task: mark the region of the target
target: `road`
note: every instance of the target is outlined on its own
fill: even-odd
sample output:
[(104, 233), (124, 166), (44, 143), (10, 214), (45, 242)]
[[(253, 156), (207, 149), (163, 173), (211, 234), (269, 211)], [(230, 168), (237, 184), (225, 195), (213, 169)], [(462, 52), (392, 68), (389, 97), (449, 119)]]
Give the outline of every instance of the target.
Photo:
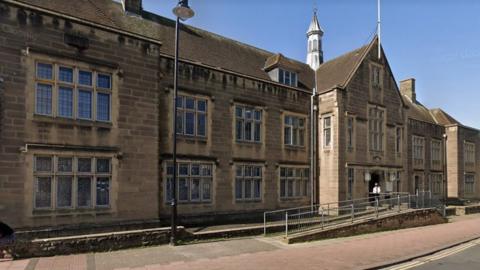
[(412, 261), (390, 267), (385, 270), (441, 270), (461, 269), (462, 270), (476, 270), (480, 269), (480, 240), (476, 240), (448, 249), (439, 252), (428, 256), (412, 260)]

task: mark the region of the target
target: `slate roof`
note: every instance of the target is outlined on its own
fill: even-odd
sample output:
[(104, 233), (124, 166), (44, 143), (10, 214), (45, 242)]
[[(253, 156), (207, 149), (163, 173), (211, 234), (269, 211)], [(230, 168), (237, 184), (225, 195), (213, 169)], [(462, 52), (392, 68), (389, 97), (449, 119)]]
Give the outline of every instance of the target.
[(317, 73), (317, 92), (320, 94), (325, 92), (335, 87), (339, 87), (342, 88), (346, 87), (351, 76), (355, 71), (359, 65), (370, 48), (376, 40), (376, 37), (371, 43), (362, 47), (335, 58), (324, 63), (318, 68)]
[(434, 124), (438, 124), (428, 108), (427, 109), (424, 105), (417, 101), (412, 101), (410, 98), (403, 94), (401, 94), (402, 97), (405, 105), (409, 108), (408, 113), (408, 117), (417, 120), (425, 122)]
[[(29, 5), (39, 7), (95, 23), (144, 36), (162, 42), (160, 51), (168, 55), (174, 55), (174, 45), (175, 21), (143, 10), (142, 16), (133, 16), (125, 14), (120, 3), (109, 0), (77, 0), (73, 1), (59, 0), (15, 0)], [(254, 77), (265, 80), (272, 81), (263, 69), (268, 58), (275, 54), (210, 32), (183, 24), (180, 36), (180, 52), (181, 58), (201, 63), (205, 65)], [(307, 64), (288, 58), (288, 63), (294, 67), (298, 73), (299, 87), (309, 90), (314, 86), (314, 73)]]
[(441, 109), (437, 108), (433, 109), (430, 110), (430, 111), (437, 123), (445, 126), (450, 125), (461, 125), (461, 123), (447, 113)]

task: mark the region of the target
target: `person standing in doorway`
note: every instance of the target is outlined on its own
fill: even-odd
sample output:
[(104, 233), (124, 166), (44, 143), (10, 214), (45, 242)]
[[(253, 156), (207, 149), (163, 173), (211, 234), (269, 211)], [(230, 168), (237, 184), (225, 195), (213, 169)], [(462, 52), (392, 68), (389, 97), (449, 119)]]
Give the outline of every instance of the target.
[(381, 193), (381, 188), (379, 184), (377, 183), (379, 182), (376, 182), (374, 188), (373, 187), (373, 192), (375, 199), (375, 201), (378, 201)]

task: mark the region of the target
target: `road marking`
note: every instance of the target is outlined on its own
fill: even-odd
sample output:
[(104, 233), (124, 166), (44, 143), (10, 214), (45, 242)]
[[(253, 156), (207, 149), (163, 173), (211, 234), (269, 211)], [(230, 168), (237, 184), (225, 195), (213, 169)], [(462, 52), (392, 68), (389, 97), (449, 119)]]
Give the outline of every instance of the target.
[(470, 242), (453, 248), (438, 252), (438, 253), (432, 255), (417, 259), (416, 260), (399, 265), (387, 268), (384, 269), (388, 270), (404, 270), (413, 268), (434, 261), (453, 255), (460, 252), (477, 245), (480, 245), (480, 240), (475, 240)]

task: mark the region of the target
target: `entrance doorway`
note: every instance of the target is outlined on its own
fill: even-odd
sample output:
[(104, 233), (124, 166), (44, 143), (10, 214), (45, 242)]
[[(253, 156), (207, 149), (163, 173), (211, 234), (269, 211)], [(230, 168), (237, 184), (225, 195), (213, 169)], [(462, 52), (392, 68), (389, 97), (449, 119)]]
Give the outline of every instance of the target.
[(380, 184), (380, 176), (377, 172), (371, 174), (371, 180), (369, 182), (369, 193), (373, 193), (373, 189), (376, 183), (378, 183), (379, 186)]

